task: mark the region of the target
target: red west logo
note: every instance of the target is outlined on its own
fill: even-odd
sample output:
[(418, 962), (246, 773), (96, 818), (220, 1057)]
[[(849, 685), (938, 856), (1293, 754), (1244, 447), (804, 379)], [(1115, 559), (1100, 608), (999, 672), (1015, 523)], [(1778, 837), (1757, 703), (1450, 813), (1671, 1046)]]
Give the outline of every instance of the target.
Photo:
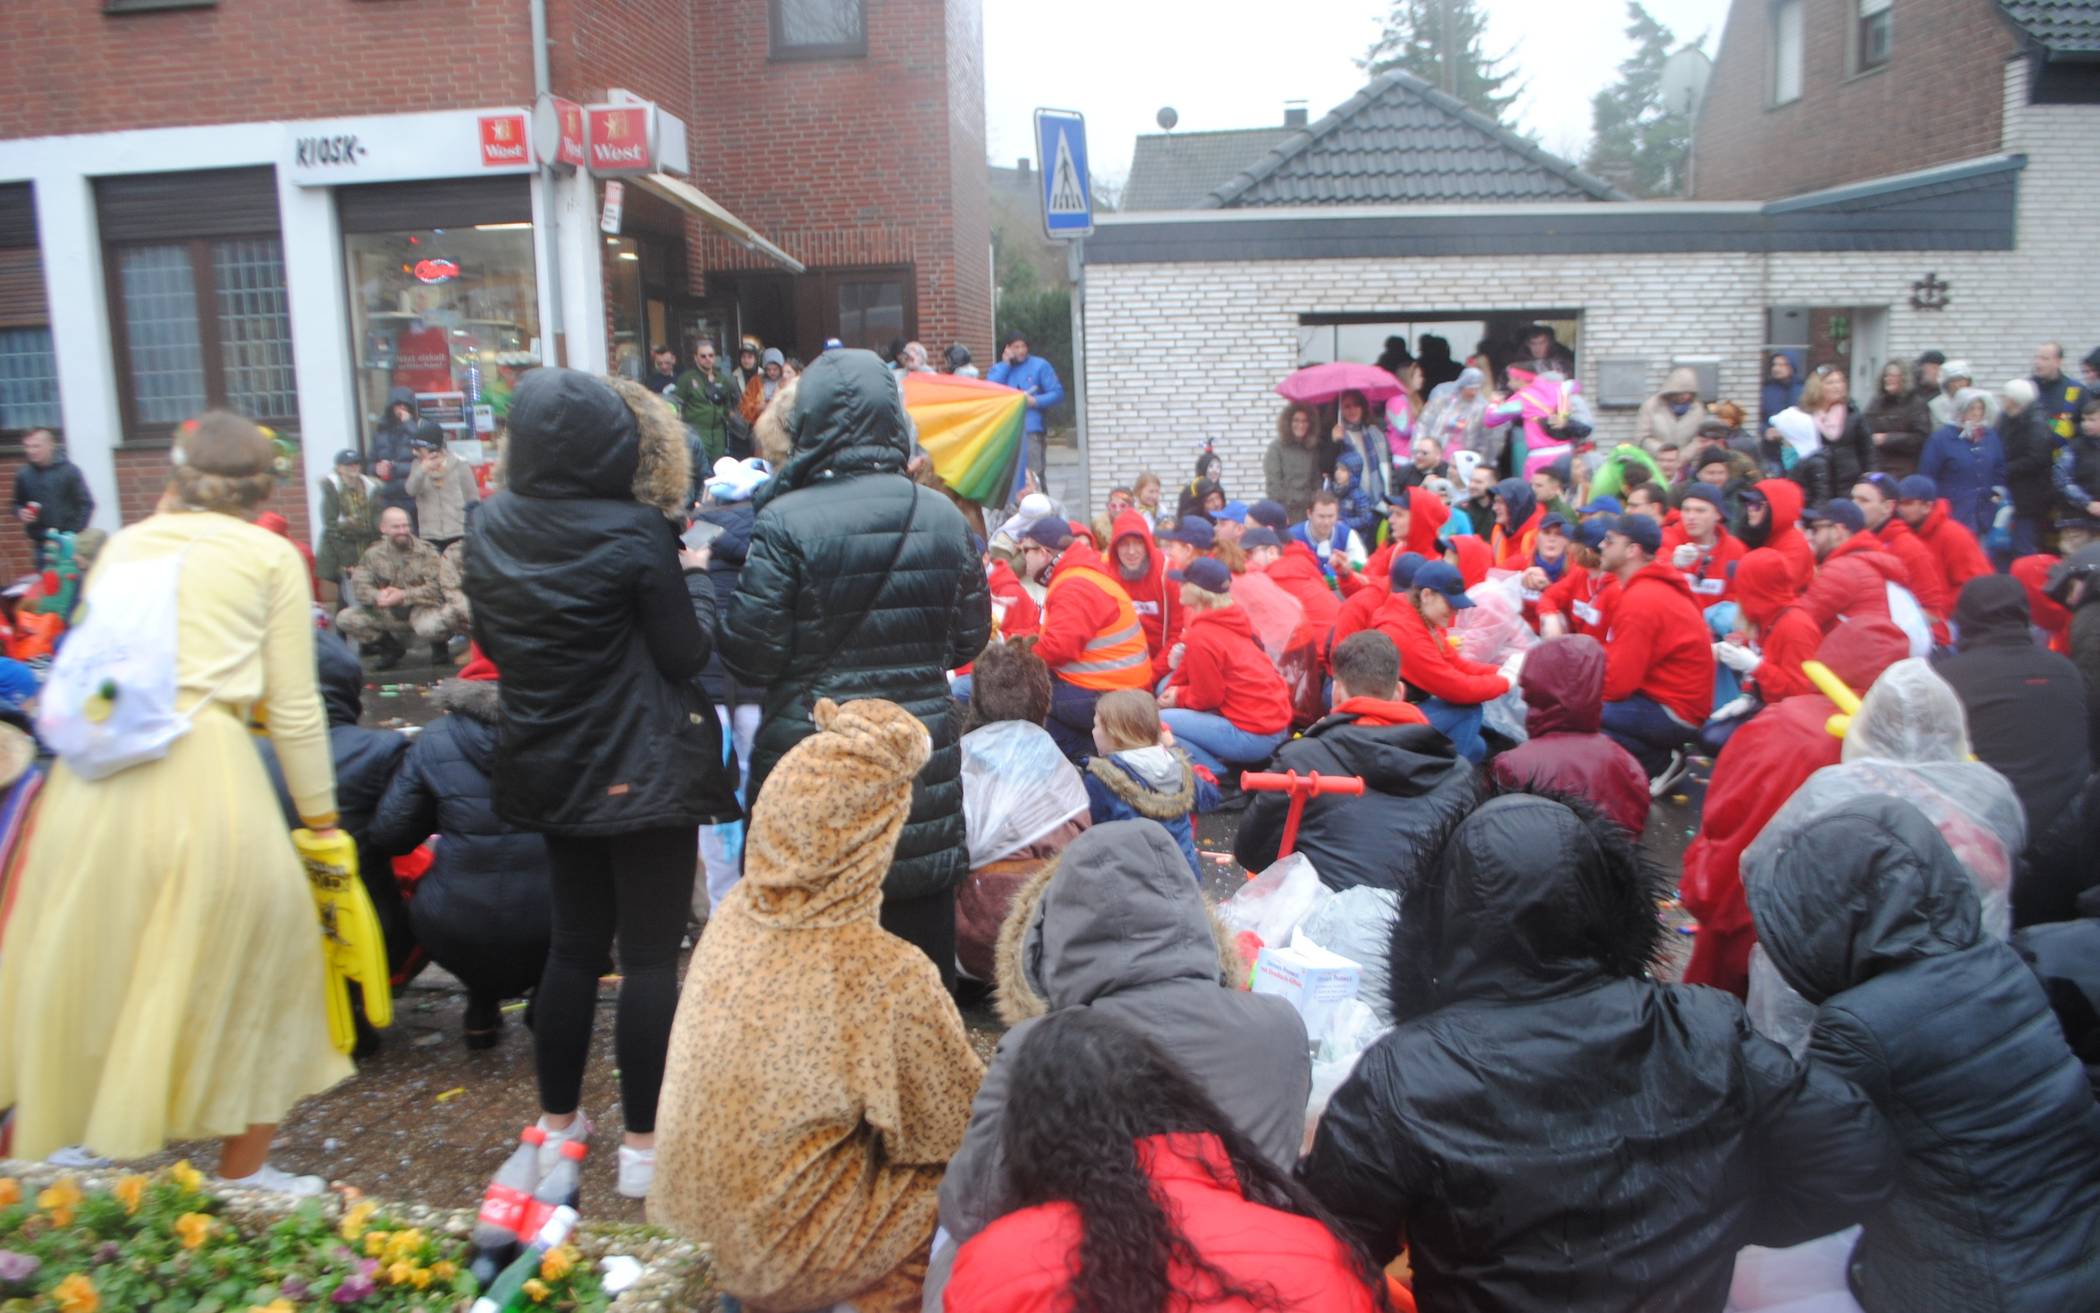
[(521, 114), (481, 115), (478, 120), (482, 163), (485, 168), (531, 164), (531, 156), (525, 117)]

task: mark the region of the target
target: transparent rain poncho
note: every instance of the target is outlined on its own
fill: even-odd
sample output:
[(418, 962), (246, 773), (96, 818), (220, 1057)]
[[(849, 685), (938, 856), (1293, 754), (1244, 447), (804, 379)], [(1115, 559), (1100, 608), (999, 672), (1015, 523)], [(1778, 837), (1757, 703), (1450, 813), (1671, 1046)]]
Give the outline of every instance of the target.
[(970, 867), (975, 870), (1012, 855), (1090, 810), (1083, 779), (1041, 726), (1019, 720), (990, 723), (963, 736), (961, 741), (963, 802)]
[[(1819, 770), (1805, 781), (1745, 851), (1740, 868), (1746, 885), (1764, 876), (1781, 837), (1847, 801), (1865, 795), (1890, 795), (1913, 805), (1932, 821), (1978, 888), (1984, 931), (2001, 940), (2010, 936), (2010, 889), (2017, 859), (2026, 842), (2025, 814), (2009, 782), (1993, 768), (1972, 760), (1964, 708), (1952, 688), (1923, 659), (1911, 658), (1892, 664), (1869, 690), (1844, 739), (1841, 764)], [(1800, 1054), (1806, 1046), (1815, 1010), (1781, 979), (1760, 947), (1751, 959), (1748, 1010), (1756, 1029)]]

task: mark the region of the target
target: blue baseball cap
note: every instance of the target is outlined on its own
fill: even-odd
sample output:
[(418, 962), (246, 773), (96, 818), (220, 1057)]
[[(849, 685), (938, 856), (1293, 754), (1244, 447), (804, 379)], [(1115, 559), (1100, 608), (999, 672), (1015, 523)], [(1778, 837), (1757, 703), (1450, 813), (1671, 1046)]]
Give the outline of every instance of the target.
[(1218, 511), (1213, 513), (1213, 518), (1217, 520), (1229, 520), (1240, 523), (1244, 523), (1248, 516), (1248, 507), (1246, 503), (1239, 501), (1231, 501)]
[(1852, 532), (1861, 532), (1865, 526), (1863, 511), (1854, 502), (1844, 498), (1834, 498), (1819, 506), (1810, 508), (1804, 515), (1803, 522), (1811, 527), (1820, 522), (1836, 523), (1843, 526)]
[(1936, 501), (1939, 495), (1936, 483), (1931, 477), (1918, 474), (1912, 474), (1901, 479), (1897, 486), (1897, 496), (1900, 501)]
[(1662, 539), (1662, 528), (1659, 522), (1647, 516), (1634, 514), (1623, 514), (1612, 523), (1609, 530), (1641, 546), (1651, 554), (1660, 550)]
[(1680, 502), (1696, 499), (1705, 501), (1718, 508), (1725, 507), (1724, 495), (1721, 490), (1708, 483), (1702, 482), (1693, 482), (1686, 487), (1680, 496)]
[(1289, 523), (1288, 511), (1280, 502), (1268, 498), (1252, 503), (1247, 509), (1247, 518), (1281, 533), (1287, 530)]
[(1240, 547), (1249, 550), (1260, 547), (1269, 547), (1282, 548), (1283, 542), (1273, 529), (1258, 525), (1243, 531), (1240, 541)]
[(1174, 581), (1191, 583), (1206, 591), (1214, 593), (1229, 593), (1231, 585), (1231, 572), (1222, 561), (1207, 557), (1197, 557), (1181, 570), (1168, 572), (1167, 579)]
[(1395, 555), (1391, 562), (1389, 577), (1391, 588), (1396, 591), (1404, 591), (1410, 587), (1427, 558), (1415, 551), (1407, 551)]
[(1546, 515), (1540, 522), (1538, 532), (1543, 533), (1550, 529), (1558, 531), (1564, 535), (1568, 535), (1570, 526), (1565, 518), (1557, 512)]
[(1609, 515), (1615, 517), (1624, 513), (1624, 507), (1618, 498), (1609, 495), (1596, 498), (1578, 510), (1578, 514), (1584, 517), (1595, 515)]
[(1599, 519), (1585, 521), (1575, 530), (1574, 539), (1583, 546), (1594, 551), (1600, 549), (1605, 536), (1614, 529), (1614, 523)]
[(1409, 586), (1412, 589), (1430, 589), (1443, 595), (1455, 609), (1468, 609), (1476, 604), (1466, 593), (1462, 577), (1456, 567), (1442, 561), (1428, 561), (1418, 568)]
[(1163, 541), (1176, 541), (1194, 546), (1201, 550), (1208, 550), (1215, 544), (1214, 528), (1209, 520), (1200, 516), (1184, 516), (1176, 527), (1157, 535)]

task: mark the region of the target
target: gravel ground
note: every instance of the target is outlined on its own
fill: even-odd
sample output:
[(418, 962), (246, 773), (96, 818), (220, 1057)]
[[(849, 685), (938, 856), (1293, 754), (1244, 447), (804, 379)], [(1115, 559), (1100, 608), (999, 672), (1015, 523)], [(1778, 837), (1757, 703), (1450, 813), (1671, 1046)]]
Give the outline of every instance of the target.
[[(297, 1107), (282, 1128), (273, 1160), (291, 1170), (317, 1173), (381, 1198), (410, 1199), (442, 1207), (472, 1207), (522, 1127), (537, 1115), (531, 1044), (519, 1010), (507, 1014), (504, 1039), (491, 1051), (467, 1052), (459, 1038), (465, 995), (450, 977), (432, 968), (412, 983), (396, 1002), (396, 1024), (352, 1080)], [(617, 984), (610, 978), (601, 987), (592, 1061), (585, 1080), (584, 1108), (598, 1126), (584, 1171), (584, 1212), (590, 1217), (611, 1221), (641, 1221), (643, 1206), (613, 1192), (620, 1112), (611, 1032)], [(407, 664), (399, 671), (369, 676), (366, 723), (391, 727), (420, 725), (432, 717), (426, 694), (438, 671)], [(1649, 855), (1674, 873), (1696, 822), (1707, 769), (1702, 765), (1680, 793), (1657, 804), (1643, 843)], [(1228, 812), (1199, 819), (1198, 847), (1211, 854), (1228, 854), (1239, 817)], [(965, 1010), (973, 1042), (988, 1059), (1001, 1029), (987, 1004)], [(1236, 865), (1209, 864), (1205, 889), (1217, 900), (1228, 896), (1245, 878)], [(150, 1160), (156, 1164), (187, 1156), (209, 1168), (217, 1159), (209, 1145), (183, 1145)], [(1690, 938), (1679, 933), (1671, 938), (1677, 953), (1666, 974), (1679, 972)], [(1685, 918), (1673, 906), (1658, 912), (1679, 929)]]

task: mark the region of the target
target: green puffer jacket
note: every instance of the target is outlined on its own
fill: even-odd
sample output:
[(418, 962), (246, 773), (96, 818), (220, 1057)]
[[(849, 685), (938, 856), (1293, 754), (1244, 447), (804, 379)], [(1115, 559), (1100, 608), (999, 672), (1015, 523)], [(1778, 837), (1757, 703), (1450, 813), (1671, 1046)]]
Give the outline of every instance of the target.
[(918, 486), (902, 473), (909, 451), (898, 385), (877, 356), (865, 350), (824, 353), (801, 377), (792, 417), (794, 453), (755, 497), (758, 509), (747, 558), (721, 627), (719, 652), (737, 681), (763, 689), (764, 718), (752, 752), (748, 798), (756, 799), (779, 757), (813, 730), (810, 711), (818, 699), (882, 698), (902, 705), (926, 723), (934, 751), (915, 784), (911, 811), (885, 885), (885, 897), (905, 899), (934, 895), (961, 882), (968, 873), (960, 778), (959, 707), (950, 694), (945, 672), (975, 659), (988, 641), (991, 625), (988, 586), (960, 511), (939, 493)]

